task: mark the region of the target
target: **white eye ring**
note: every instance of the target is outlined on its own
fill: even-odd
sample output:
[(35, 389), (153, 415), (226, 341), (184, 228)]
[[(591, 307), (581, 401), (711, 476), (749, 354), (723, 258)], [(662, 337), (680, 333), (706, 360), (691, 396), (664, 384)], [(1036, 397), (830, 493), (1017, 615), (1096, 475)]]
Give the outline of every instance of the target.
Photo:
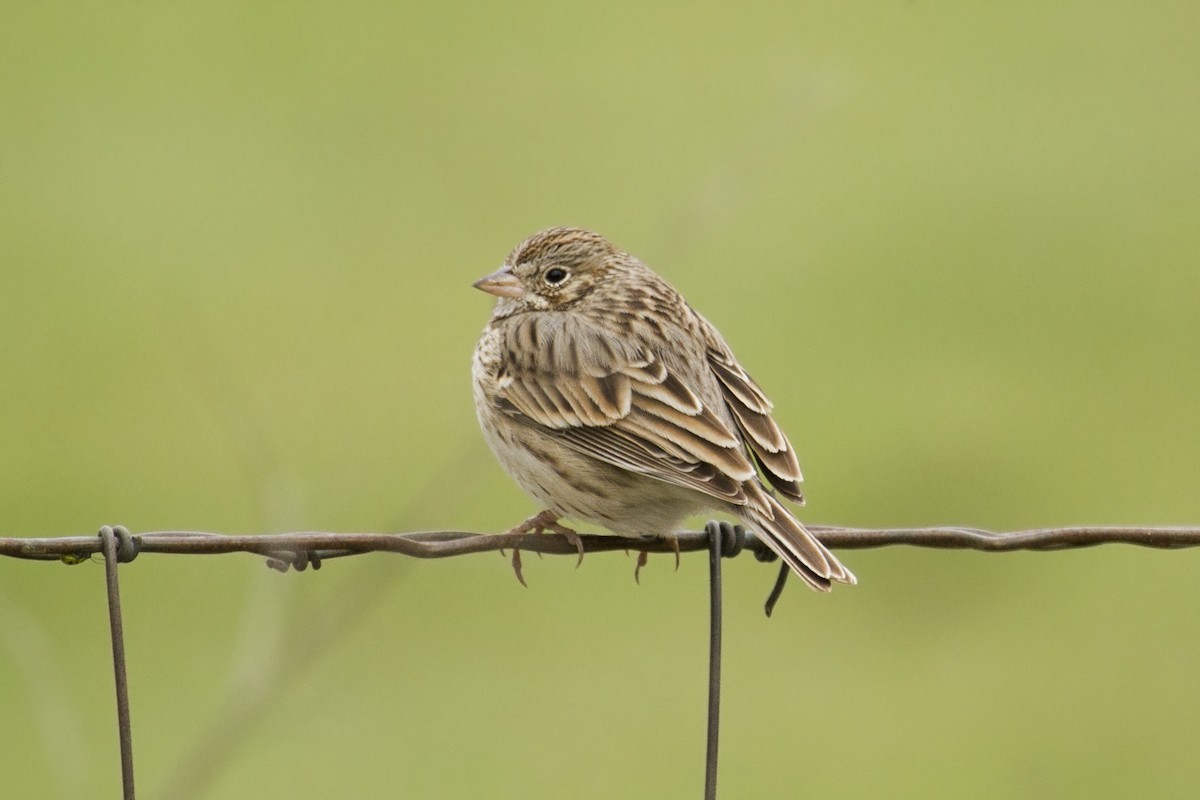
[(569, 276), (568, 270), (558, 267), (551, 267), (543, 276), (545, 282), (552, 285), (557, 285), (561, 284), (567, 280)]

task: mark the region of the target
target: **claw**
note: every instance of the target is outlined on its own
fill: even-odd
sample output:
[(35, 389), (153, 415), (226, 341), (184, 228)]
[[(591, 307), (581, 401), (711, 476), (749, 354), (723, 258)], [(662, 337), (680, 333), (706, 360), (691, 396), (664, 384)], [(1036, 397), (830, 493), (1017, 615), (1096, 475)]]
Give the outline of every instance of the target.
[(527, 584), (523, 576), (522, 569), (522, 563), (520, 553), (520, 549), (514, 547), (511, 559), (511, 564), (517, 579), (523, 587), (528, 588)]
[(643, 567), (647, 565), (649, 555), (647, 551), (639, 551), (634, 574), (635, 580), (640, 586), (640, 572)]
[(671, 534), (664, 534), (664, 536), (671, 544), (673, 549), (675, 561), (675, 570), (678, 571), (681, 561), (681, 554), (678, 537), (673, 533)]
[(582, 565), (585, 552), (584, 545), (581, 536), (574, 530), (558, 524), (554, 523), (547, 526), (547, 529), (564, 536), (568, 541), (576, 547), (578, 554), (576, 568)]

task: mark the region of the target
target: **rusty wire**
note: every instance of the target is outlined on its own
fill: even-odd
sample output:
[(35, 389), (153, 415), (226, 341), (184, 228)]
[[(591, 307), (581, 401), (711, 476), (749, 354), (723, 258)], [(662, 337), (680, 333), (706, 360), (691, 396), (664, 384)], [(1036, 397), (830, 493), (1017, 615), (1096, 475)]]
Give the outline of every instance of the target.
[[(273, 534), (231, 535), (192, 531), (155, 531), (132, 535), (130, 546), (135, 553), (206, 554), (245, 552), (293, 561), (294, 554), (307, 553), (327, 558), (350, 553), (391, 552), (418, 558), (442, 558), (514, 548), (547, 554), (578, 554), (576, 545), (561, 535), (544, 533), (506, 534), (485, 534), (455, 531), (427, 531), (390, 534), (372, 533), (301, 532)], [(1200, 546), (1200, 527), (1139, 527), (1085, 526), (998, 532), (962, 527), (875, 529), (810, 525), (809, 529), (831, 549), (862, 549), (900, 545), (945, 549), (967, 549), (991, 552), (1060, 550), (1118, 543), (1154, 548), (1171, 549)], [(0, 556), (69, 562), (80, 561), (103, 551), (96, 536), (64, 536), (60, 537), (0, 537)], [(580, 537), (585, 552), (640, 550), (648, 552), (675, 552), (670, 541), (583, 533)], [(687, 531), (676, 534), (680, 553), (709, 549), (709, 535), (703, 531)], [(752, 531), (746, 533), (744, 547), (764, 560), (771, 560), (766, 547)]]

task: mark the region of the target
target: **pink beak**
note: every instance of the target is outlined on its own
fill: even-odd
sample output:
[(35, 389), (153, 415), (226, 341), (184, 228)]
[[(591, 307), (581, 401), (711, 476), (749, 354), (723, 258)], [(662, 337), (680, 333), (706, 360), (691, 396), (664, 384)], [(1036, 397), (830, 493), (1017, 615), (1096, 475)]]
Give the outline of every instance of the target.
[(473, 287), (498, 297), (515, 298), (521, 297), (524, 292), (520, 279), (506, 266), (473, 283)]

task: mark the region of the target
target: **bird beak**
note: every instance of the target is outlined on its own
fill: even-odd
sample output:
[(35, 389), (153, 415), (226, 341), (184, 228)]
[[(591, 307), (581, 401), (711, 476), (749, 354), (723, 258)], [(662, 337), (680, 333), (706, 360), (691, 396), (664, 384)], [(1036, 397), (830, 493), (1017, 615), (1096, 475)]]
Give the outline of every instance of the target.
[(505, 266), (472, 284), (475, 288), (498, 297), (515, 298), (521, 297), (524, 291), (520, 279), (510, 271), (509, 267)]

